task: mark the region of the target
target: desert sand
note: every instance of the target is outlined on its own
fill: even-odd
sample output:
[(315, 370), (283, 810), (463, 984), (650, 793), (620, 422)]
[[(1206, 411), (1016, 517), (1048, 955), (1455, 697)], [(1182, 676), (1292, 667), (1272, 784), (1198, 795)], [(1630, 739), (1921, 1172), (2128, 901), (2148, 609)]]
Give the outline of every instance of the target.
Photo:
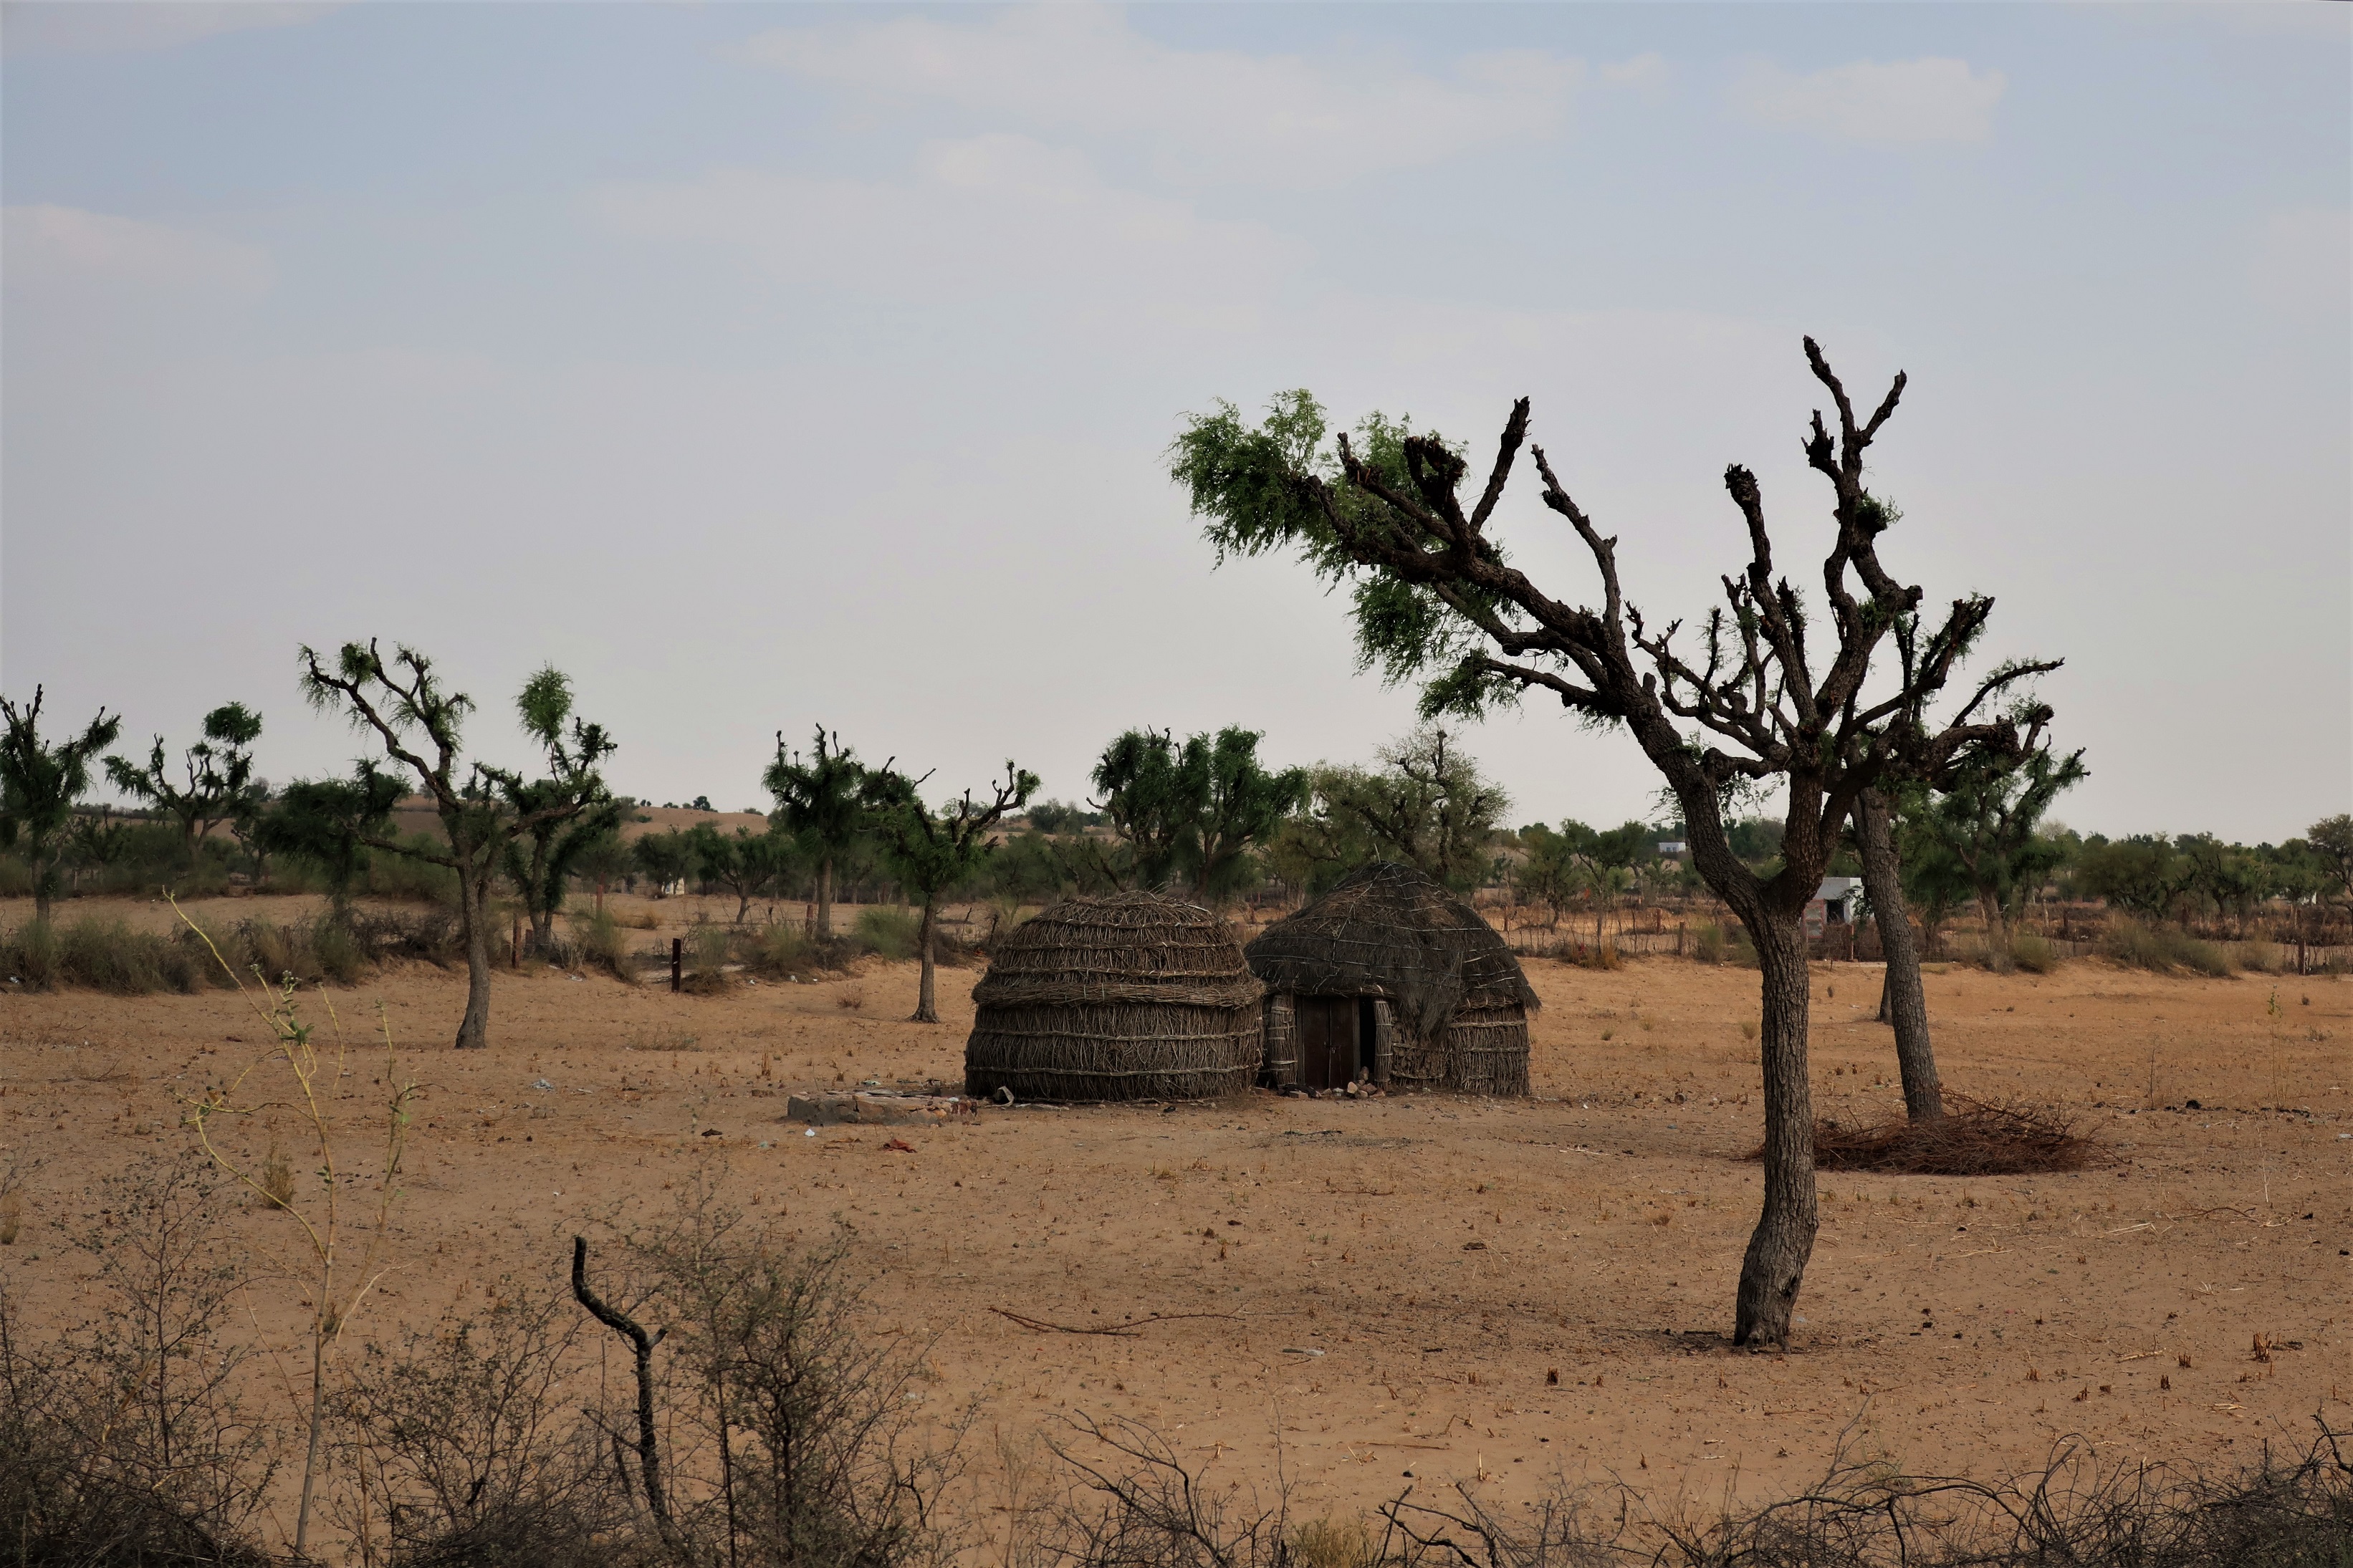
[[(703, 1170), (733, 1202), (805, 1243), (845, 1234), (883, 1332), (927, 1343), (926, 1410), (981, 1401), (981, 1426), (1018, 1443), (1079, 1411), (1148, 1420), (1220, 1482), (1271, 1489), (1278, 1458), (1304, 1512), (1351, 1512), (1412, 1485), (1470, 1479), (1501, 1503), (1529, 1500), (1555, 1480), (1620, 1477), (1668, 1498), (1765, 1497), (1812, 1479), (1841, 1439), (1918, 1470), (1994, 1476), (2037, 1465), (2070, 1433), (2114, 1458), (2227, 1464), (2347, 1412), (2352, 984), (2327, 977), (2166, 978), (2080, 960), (2048, 976), (1932, 973), (1928, 995), (1947, 1089), (2066, 1108), (2113, 1157), (2085, 1173), (1967, 1180), (1825, 1174), (1822, 1226), (1787, 1354), (1730, 1348), (1732, 1289), (1757, 1204), (1756, 975), (1663, 958), (1599, 972), (1535, 960), (1535, 1099), (1517, 1104), (1414, 1095), (1354, 1104), (1254, 1095), (1228, 1104), (997, 1110), (943, 1129), (806, 1128), (781, 1121), (790, 1090), (959, 1079), (975, 970), (943, 971), (940, 1026), (912, 1025), (915, 966), (865, 961), (855, 975), (697, 995), (543, 971), (499, 976), (489, 1052), (451, 1052), (463, 975), (411, 965), (302, 1003), (322, 1022), (330, 1000), (353, 1044), (341, 1110), (363, 1163), (384, 1065), (377, 1015), (423, 1091), (385, 1279), (351, 1332), (375, 1338), (485, 1300), (507, 1276), (560, 1284), (572, 1237), (659, 1214)], [(100, 1176), (186, 1142), (176, 1101), (253, 1054), (267, 1036), (238, 995), (27, 994), (0, 984), (0, 1157), (31, 1172), (26, 1230), (0, 1264), (37, 1320), (81, 1311), (89, 1262), (64, 1239), (96, 1218)], [(1874, 966), (1822, 964), (1814, 978), (1812, 1061), (1820, 1112), (1852, 1121), (1901, 1113)], [(249, 1205), (233, 1223), (258, 1259), (292, 1258), (287, 1218)], [(305, 1295), (291, 1273), (250, 1289), (259, 1325), (283, 1332)], [(1169, 1316), (1126, 1337), (1031, 1331), (990, 1309), (1080, 1329)], [(207, 905), (206, 919), (292, 910), (257, 898)], [(258, 1157), (270, 1133), (250, 1127), (237, 1145)]]

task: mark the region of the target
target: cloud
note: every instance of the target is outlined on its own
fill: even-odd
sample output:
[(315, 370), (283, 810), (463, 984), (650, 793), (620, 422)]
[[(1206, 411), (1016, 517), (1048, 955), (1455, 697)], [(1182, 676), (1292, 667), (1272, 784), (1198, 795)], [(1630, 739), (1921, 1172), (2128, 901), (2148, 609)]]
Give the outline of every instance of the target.
[(1671, 68), (1664, 57), (1655, 52), (1646, 52), (1620, 62), (1605, 64), (1599, 72), (1603, 80), (1610, 85), (1651, 91), (1664, 85)]
[(194, 292), (240, 298), (257, 297), (271, 288), (276, 271), (267, 251), (202, 231), (58, 205), (37, 205), (0, 208), (0, 251), (5, 253), (10, 285), (124, 288), (148, 292)]
[(1561, 131), (1585, 68), (1575, 58), (1533, 49), (1463, 55), (1440, 76), (1383, 56), (1340, 60), (1176, 48), (1136, 33), (1115, 11), (1067, 4), (1015, 9), (981, 23), (909, 16), (879, 24), (765, 30), (735, 47), (738, 58), (879, 98), (938, 101), (1037, 130), (1141, 137), (1165, 176), (1189, 181), (1232, 181), (1289, 188), (1335, 185), (1366, 174), (1432, 164), (1474, 146), (1546, 138)]
[(1001, 133), (929, 143), (921, 150), (915, 177), (904, 183), (861, 183), (740, 169), (715, 172), (690, 182), (609, 184), (589, 196), (592, 216), (614, 232), (653, 239), (741, 247), (780, 281), (831, 285), (890, 300), (947, 301), (1029, 294), (1077, 308), (1112, 300), (1160, 318), (1253, 310), (1278, 280), (1305, 260), (1304, 248), (1256, 225), (1207, 219), (1187, 204), (1105, 186), (1082, 154)]
[(2257, 237), (2252, 278), (2257, 298), (2267, 306), (2299, 315), (2338, 315), (2353, 304), (2353, 210), (2307, 207), (2270, 214)]
[(1973, 71), (1967, 61), (1941, 57), (1894, 62), (1857, 61), (1799, 77), (1766, 61), (1748, 66), (1733, 88), (1734, 109), (1754, 122), (1810, 130), (1827, 136), (1866, 142), (1971, 142), (1984, 141), (1990, 133), (1993, 110), (2005, 91), (2006, 79), (1999, 70)]
[(253, 0), (234, 4), (154, 4), (16, 0), (5, 6), (5, 28), (0, 28), (0, 51), (12, 58), (37, 54), (92, 53), (167, 49), (224, 33), (304, 25), (340, 7), (330, 4), (299, 4)]

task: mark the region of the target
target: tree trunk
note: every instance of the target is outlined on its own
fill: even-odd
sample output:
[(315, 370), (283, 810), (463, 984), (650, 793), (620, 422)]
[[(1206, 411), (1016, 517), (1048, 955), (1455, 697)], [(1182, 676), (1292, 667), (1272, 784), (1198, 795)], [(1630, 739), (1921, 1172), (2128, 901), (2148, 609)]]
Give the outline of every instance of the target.
[(1920, 961), (1903, 896), (1888, 809), (1884, 798), (1874, 791), (1863, 793), (1852, 813), (1866, 889), (1885, 961), (1880, 1022), (1893, 1024), (1907, 1117), (1915, 1123), (1942, 1116), (1940, 1086), (1931, 1043)]
[(2009, 963), (2010, 945), (2006, 923), (1999, 894), (1981, 891), (1979, 895), (1980, 910), (1986, 924), (1986, 942), (1989, 965), (1999, 971), (2006, 971)]
[(935, 966), (934, 946), (935, 925), (935, 904), (928, 900), (923, 907), (919, 929), (920, 979), (918, 1006), (910, 1021), (935, 1024), (939, 1022), (935, 1005)]
[(552, 950), (554, 907), (550, 906), (533, 910), (530, 916), (530, 952), (543, 957)]
[(459, 885), (462, 933), (466, 943), (469, 984), (467, 1006), (455, 1040), (456, 1049), (487, 1048), (490, 1009), (491, 964), (487, 909), (488, 888), (461, 873)]
[(1745, 1256), (1737, 1289), (1734, 1344), (1772, 1344), (1787, 1345), (1792, 1313), (1820, 1223), (1813, 1164), (1813, 1123), (1808, 1061), (1809, 970), (1800, 910), (1762, 910), (1760, 918), (1745, 921), (1757, 948), (1762, 977), (1762, 1060), (1765, 1121), (1763, 1210)]
[(832, 858), (828, 856), (820, 860), (817, 870), (816, 882), (817, 904), (816, 936), (821, 942), (831, 938)]

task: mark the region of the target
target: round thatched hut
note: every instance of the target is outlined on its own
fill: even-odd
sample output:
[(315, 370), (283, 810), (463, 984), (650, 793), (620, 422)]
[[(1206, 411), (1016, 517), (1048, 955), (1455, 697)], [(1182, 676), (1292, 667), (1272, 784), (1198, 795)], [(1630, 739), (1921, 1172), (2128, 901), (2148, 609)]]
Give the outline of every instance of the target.
[(1363, 1076), (1395, 1086), (1510, 1096), (1528, 1093), (1528, 1012), (1539, 1004), (1517, 960), (1498, 933), (1466, 902), (1415, 867), (1380, 860), (1352, 872), (1322, 899), (1264, 931), (1245, 951), (1250, 969), (1266, 984), (1264, 1077), (1270, 1084), (1335, 1088)]
[(1205, 909), (1146, 891), (1074, 899), (1051, 906), (1009, 933), (973, 993), (978, 1010), (966, 1049), (966, 1093), (984, 1098), (1004, 1088), (1024, 1100), (1201, 1100), (1250, 1089), (1262, 1062), (1261, 985), (1249, 970), (1237, 937), (1222, 921)]

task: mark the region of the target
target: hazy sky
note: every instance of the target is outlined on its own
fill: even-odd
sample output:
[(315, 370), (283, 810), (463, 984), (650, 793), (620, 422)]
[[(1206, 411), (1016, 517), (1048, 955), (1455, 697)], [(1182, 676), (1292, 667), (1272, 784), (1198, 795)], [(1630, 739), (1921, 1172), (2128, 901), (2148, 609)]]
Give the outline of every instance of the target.
[[(204, 709), (235, 697), (262, 708), (272, 778), (337, 769), (355, 742), (297, 700), (294, 647), (373, 635), (420, 644), (484, 704), (483, 748), (512, 756), (513, 690), (551, 658), (621, 740), (614, 782), (638, 795), (754, 805), (776, 731), (833, 725), (863, 753), (977, 785), (1011, 753), (1071, 798), (1103, 741), (1128, 725), (1258, 727), (1276, 761), (1359, 760), (1411, 723), (1412, 696), (1355, 672), (1344, 607), (1288, 561), (1215, 563), (1164, 470), (1180, 414), (1308, 385), (1343, 419), (1404, 411), (1485, 453), (1516, 395), (1567, 484), (1620, 547), (1630, 593), (1656, 617), (1700, 614), (1744, 545), (1721, 469), (1754, 466), (1792, 574), (1818, 581), (1826, 492), (1802, 468), (1806, 331), (1869, 396), (1902, 367), (1912, 389), (1874, 453), (1873, 484), (1906, 513), (1883, 552), (1936, 603), (1978, 589), (2000, 600), (1987, 653), (2065, 656), (2045, 691), (2092, 775), (2055, 813), (2085, 831), (2196, 830), (2275, 840), (2353, 803), (2353, 53), (2347, 5), (893, 7), (11, 5), (0, 31), (5, 284), (0, 463), (0, 683), (80, 718), (100, 701), (183, 743)], [(1634, 744), (1534, 704), (1466, 737), (1527, 819), (1644, 814), (1656, 787)], [(1523, 479), (1501, 514), (1514, 553), (1561, 597), (1583, 597), (1591, 574)]]

